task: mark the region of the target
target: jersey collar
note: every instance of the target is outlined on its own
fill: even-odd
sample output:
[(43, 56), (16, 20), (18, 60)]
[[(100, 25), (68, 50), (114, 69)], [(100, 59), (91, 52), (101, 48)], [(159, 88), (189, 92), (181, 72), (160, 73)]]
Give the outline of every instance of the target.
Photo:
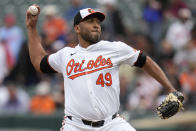
[(89, 51), (94, 49), (97, 48), (97, 44), (100, 42), (93, 44), (89, 46), (86, 48), (81, 47), (79, 43), (75, 48), (78, 50), (83, 51)]

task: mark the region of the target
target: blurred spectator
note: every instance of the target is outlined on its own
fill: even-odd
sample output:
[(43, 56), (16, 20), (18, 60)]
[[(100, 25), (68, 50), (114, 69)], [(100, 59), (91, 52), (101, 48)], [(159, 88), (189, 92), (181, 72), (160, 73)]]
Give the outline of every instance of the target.
[(196, 63), (194, 63), (190, 62), (188, 68), (189, 69), (181, 73), (179, 77), (180, 81), (183, 91), (183, 92), (188, 98), (188, 104), (192, 105), (192, 104), (196, 103)]
[(20, 27), (19, 28), (16, 24), (16, 20), (14, 14), (7, 14), (6, 16), (5, 14), (4, 21), (4, 26), (0, 28), (0, 41), (2, 41), (2, 40), (7, 44), (8, 48), (9, 52), (10, 51), (12, 59), (14, 64), (16, 63), (18, 59), (18, 55), (20, 50), (23, 43), (23, 32)]
[(8, 99), (9, 99), (8, 89), (3, 85), (0, 84), (0, 114), (2, 114), (4, 110), (3, 109), (4, 105), (6, 104)]
[(195, 45), (196, 37), (196, 24), (191, 31), (191, 39), (186, 45), (180, 52), (176, 52), (178, 53), (174, 56), (174, 62), (179, 66), (182, 71), (187, 69), (189, 66), (190, 61), (192, 63), (196, 63), (196, 43)]
[(107, 18), (105, 21), (105, 25), (104, 25), (103, 29), (106, 33), (106, 34), (103, 32), (105, 36), (106, 36), (108, 37), (103, 39), (108, 39), (112, 41), (113, 40), (122, 40), (126, 37), (126, 33), (125, 26), (124, 24), (122, 15), (120, 11), (117, 6), (117, 1), (115, 0), (101, 0), (100, 3), (101, 4), (105, 7), (105, 11)]
[(151, 38), (147, 35), (142, 34), (144, 33), (134, 33), (134, 34), (133, 38), (136, 44), (135, 43), (135, 48), (142, 51), (151, 56), (154, 57), (154, 53), (158, 50), (154, 50), (154, 45), (152, 39), (149, 39)]
[(36, 85), (40, 80), (39, 76), (37, 75), (39, 75), (35, 70), (31, 62), (29, 54), (27, 41), (25, 41), (24, 44), (23, 44), (19, 54), (18, 61), (16, 65), (6, 78), (7, 79), (11, 80), (15, 82), (17, 82), (17, 84), (22, 85), (26, 87), (28, 87)]
[(160, 45), (161, 49), (158, 55), (159, 55), (159, 59), (162, 61), (167, 60), (172, 60), (174, 56), (175, 52), (175, 51), (171, 45), (172, 44), (167, 43), (169, 42), (165, 40), (163, 40)]
[(51, 114), (55, 111), (56, 105), (55, 107), (55, 103), (50, 93), (51, 93), (51, 87), (50, 82), (46, 81), (43, 81), (39, 83), (36, 88), (36, 95), (32, 97), (30, 104), (30, 109), (33, 114), (43, 114), (47, 115)]
[(178, 64), (182, 71), (182, 72), (179, 77), (180, 83), (182, 87), (184, 94), (186, 94), (188, 98), (187, 104), (191, 104), (196, 103), (196, 97), (193, 96), (196, 96), (196, 62), (196, 43), (195, 45), (196, 37), (196, 24), (191, 31), (191, 39), (184, 49), (184, 50), (180, 52), (176, 55), (174, 61)]
[(121, 76), (120, 79), (120, 100), (121, 106), (120, 107), (120, 111), (123, 111), (128, 110), (128, 103), (127, 105), (128, 101), (128, 98), (129, 92), (128, 88), (129, 84), (129, 79), (127, 77)]
[(62, 78), (62, 77), (58, 79), (60, 79), (60, 83), (59, 81), (57, 85), (56, 83), (56, 89), (57, 90), (53, 91), (53, 98), (55, 102), (56, 108), (62, 108), (63, 110), (64, 106), (64, 82)]
[(57, 40), (61, 40), (64, 41), (66, 40), (65, 36), (68, 31), (68, 28), (67, 23), (64, 19), (59, 16), (58, 15), (59, 11), (58, 13), (58, 8), (54, 5), (48, 5), (43, 8), (43, 13), (45, 16), (45, 18), (43, 24), (43, 32), (46, 37), (46, 42), (48, 43), (52, 43)]
[(152, 109), (155, 105), (156, 107), (156, 98), (158, 97), (159, 93), (161, 90), (161, 86), (156, 80), (145, 73), (141, 71), (136, 82), (137, 84), (135, 89), (129, 96), (129, 108), (132, 110), (145, 110)]
[(58, 50), (64, 47), (64, 45), (65, 47), (67, 43), (63, 42), (65, 41), (60, 40), (56, 40), (52, 42), (48, 42), (48, 37), (44, 34), (42, 34), (41, 37), (41, 43), (43, 47), (46, 51), (48, 54), (54, 53)]
[(176, 21), (170, 25), (166, 35), (166, 40), (171, 44), (175, 51), (176, 50), (180, 50), (187, 44), (190, 39), (190, 32), (193, 26), (193, 22), (190, 20), (191, 16), (191, 13), (189, 9), (185, 8), (181, 9), (180, 9), (178, 13), (179, 15), (177, 16), (179, 16), (177, 21)]
[(191, 31), (191, 36), (190, 45), (194, 48), (196, 48), (196, 23)]
[(7, 63), (8, 65), (7, 60), (6, 51), (4, 47), (3, 43), (0, 43), (0, 86), (2, 82), (8, 73), (8, 66)]
[(149, 30), (148, 33), (155, 44), (159, 44), (160, 38), (161, 40), (162, 30), (162, 7), (161, 3), (157, 0), (147, 0), (146, 2), (146, 6), (144, 8), (143, 13), (143, 17), (146, 22), (147, 22)]
[(19, 88), (16, 87), (16, 84), (10, 81), (6, 81), (4, 91), (0, 93), (4, 93), (2, 94), (0, 94), (1, 98), (2, 97), (1, 95), (5, 96), (4, 97), (3, 104), (0, 104), (1, 105), (2, 113), (6, 114), (25, 113), (28, 111), (29, 107), (29, 97), (27, 93), (23, 90)]
[(173, 15), (171, 16), (178, 17), (178, 13), (180, 9), (181, 10), (183, 8), (187, 8), (187, 7), (186, 3), (182, 0), (170, 0), (169, 3), (168, 11)]
[(69, 25), (73, 26), (73, 21), (72, 21), (74, 17), (78, 11), (84, 8), (88, 8), (84, 5), (83, 0), (69, 0), (70, 4), (68, 9), (66, 10), (64, 15), (66, 20), (68, 21)]

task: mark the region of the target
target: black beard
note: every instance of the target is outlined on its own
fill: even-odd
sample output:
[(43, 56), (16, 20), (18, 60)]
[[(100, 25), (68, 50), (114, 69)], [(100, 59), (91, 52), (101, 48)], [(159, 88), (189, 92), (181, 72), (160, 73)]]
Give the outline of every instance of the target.
[(86, 33), (81, 33), (81, 37), (86, 41), (90, 43), (96, 43), (100, 41), (100, 35), (97, 35), (93, 37)]

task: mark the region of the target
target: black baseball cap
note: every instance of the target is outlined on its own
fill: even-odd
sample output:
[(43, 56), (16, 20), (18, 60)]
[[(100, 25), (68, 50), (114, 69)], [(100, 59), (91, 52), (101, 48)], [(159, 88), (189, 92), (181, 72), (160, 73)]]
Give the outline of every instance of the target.
[(74, 24), (73, 22), (74, 26), (79, 24), (81, 21), (89, 16), (93, 16), (92, 15), (97, 17), (101, 22), (105, 19), (105, 17), (104, 13), (97, 11), (94, 10), (90, 8), (86, 8), (81, 10), (75, 15), (74, 20)]

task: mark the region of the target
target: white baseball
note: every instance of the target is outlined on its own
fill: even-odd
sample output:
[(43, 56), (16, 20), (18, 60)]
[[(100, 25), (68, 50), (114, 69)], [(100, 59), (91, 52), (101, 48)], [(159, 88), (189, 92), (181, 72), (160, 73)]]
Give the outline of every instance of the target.
[(38, 8), (35, 6), (30, 6), (28, 10), (29, 10), (29, 12), (33, 15), (37, 15), (38, 13)]

